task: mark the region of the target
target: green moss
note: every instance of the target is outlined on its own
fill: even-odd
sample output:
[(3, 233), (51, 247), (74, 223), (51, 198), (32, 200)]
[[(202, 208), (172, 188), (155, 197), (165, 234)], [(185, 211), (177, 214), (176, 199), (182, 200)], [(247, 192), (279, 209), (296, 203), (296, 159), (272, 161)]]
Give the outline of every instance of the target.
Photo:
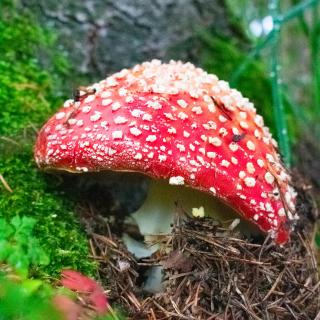
[[(38, 124), (43, 122), (61, 97), (62, 82), (68, 70), (68, 65), (62, 54), (57, 51), (54, 46), (55, 38), (48, 32), (43, 30), (33, 23), (33, 20), (29, 13), (18, 10), (19, 16), (12, 6), (2, 4), (0, 12), (0, 85), (0, 135), (12, 135), (17, 133), (31, 124)], [(39, 59), (46, 63), (40, 64)]]
[(57, 274), (62, 268), (68, 267), (82, 271), (86, 273), (92, 273), (93, 265), (88, 258), (88, 248), (87, 241), (83, 232), (72, 211), (73, 206), (71, 202), (57, 192), (58, 181), (54, 176), (50, 176), (50, 185), (45, 177), (36, 169), (32, 159), (30, 144), (23, 147), (17, 147), (15, 151), (0, 161), (0, 171), (12, 189), (12, 194), (3, 188), (5, 187), (0, 185), (0, 191), (2, 195), (0, 199), (0, 207), (2, 216), (9, 218), (15, 215), (24, 215), (31, 216), (37, 219), (37, 223), (35, 227), (36, 234), (45, 250), (49, 255), (51, 261), (49, 266), (41, 267), (43, 271), (53, 275)]
[(58, 181), (53, 177), (47, 180), (45, 176), (37, 170), (33, 158), (34, 131), (53, 113), (55, 106), (62, 102), (63, 88), (62, 83), (67, 80), (65, 76), (68, 66), (63, 56), (55, 49), (53, 36), (47, 31), (43, 30), (36, 25), (30, 13), (15, 8), (10, 1), (3, 1), (0, 10), (0, 173), (14, 191), (10, 193), (0, 182), (0, 216), (8, 218), (18, 215), (24, 215), (31, 216), (37, 219), (35, 231), (40, 242), (50, 257), (50, 264), (37, 270), (48, 275), (55, 276), (63, 268), (70, 267), (91, 275), (94, 271), (95, 267), (88, 257), (89, 251), (86, 237), (73, 212), (73, 203), (65, 197), (58, 193)]

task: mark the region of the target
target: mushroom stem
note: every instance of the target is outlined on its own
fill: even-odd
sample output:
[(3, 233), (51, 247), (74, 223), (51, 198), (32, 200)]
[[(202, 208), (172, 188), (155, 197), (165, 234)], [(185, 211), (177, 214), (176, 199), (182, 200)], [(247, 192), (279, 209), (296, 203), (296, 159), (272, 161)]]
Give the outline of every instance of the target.
[(191, 214), (193, 209), (203, 207), (205, 215), (213, 218), (216, 220), (223, 222), (234, 219), (238, 217), (234, 210), (227, 206), (218, 199), (193, 189), (182, 186), (177, 186), (169, 185), (166, 180), (152, 180), (151, 183), (146, 200), (138, 210), (132, 214), (132, 215), (139, 227), (141, 234), (145, 236), (153, 235), (166, 234), (170, 233), (174, 217), (175, 208), (177, 204), (181, 206), (183, 210)]

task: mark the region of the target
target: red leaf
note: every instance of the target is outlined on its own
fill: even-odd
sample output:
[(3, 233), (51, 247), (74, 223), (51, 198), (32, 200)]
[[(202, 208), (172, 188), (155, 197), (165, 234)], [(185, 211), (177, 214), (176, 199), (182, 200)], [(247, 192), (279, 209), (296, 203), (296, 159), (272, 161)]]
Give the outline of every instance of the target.
[(95, 309), (98, 314), (104, 314), (108, 309), (108, 301), (106, 296), (102, 288), (96, 281), (89, 278), (76, 271), (70, 270), (63, 270), (62, 275), (61, 284), (65, 287), (77, 292), (86, 294), (87, 295), (82, 297), (91, 307)]
[(100, 314), (104, 314), (108, 309), (108, 302), (106, 296), (103, 292), (102, 290), (97, 290), (91, 294), (88, 298), (90, 301), (95, 310)]
[(85, 293), (90, 293), (94, 292), (97, 288), (101, 287), (93, 280), (87, 277), (76, 271), (70, 270), (63, 270), (62, 272), (62, 276), (61, 283), (64, 287), (68, 288), (74, 291), (77, 291)]
[(82, 307), (77, 304), (69, 298), (65, 296), (61, 295), (58, 295), (53, 298), (53, 302), (56, 307), (63, 315), (63, 319), (66, 320), (77, 320), (81, 314), (82, 312)]

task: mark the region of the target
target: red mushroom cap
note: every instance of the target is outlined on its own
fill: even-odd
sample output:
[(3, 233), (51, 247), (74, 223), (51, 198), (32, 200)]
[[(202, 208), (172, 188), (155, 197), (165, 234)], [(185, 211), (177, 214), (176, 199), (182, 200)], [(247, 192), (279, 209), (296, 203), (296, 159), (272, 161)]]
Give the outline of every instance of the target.
[(170, 184), (185, 185), (211, 194), (220, 198), (244, 217), (258, 226), (262, 231), (271, 233), (278, 243), (285, 243), (288, 239), (293, 220), (297, 218), (295, 211), (295, 192), (290, 185), (290, 178), (282, 164), (275, 148), (276, 144), (251, 102), (235, 89), (230, 89), (228, 83), (190, 64), (172, 61), (167, 64), (154, 60), (136, 66), (129, 70), (125, 69), (92, 86), (76, 100), (67, 100), (62, 109), (52, 117), (40, 131), (35, 149), (35, 157), (39, 167), (77, 172), (86, 171), (114, 170), (135, 171), (143, 173), (151, 177), (169, 179)]

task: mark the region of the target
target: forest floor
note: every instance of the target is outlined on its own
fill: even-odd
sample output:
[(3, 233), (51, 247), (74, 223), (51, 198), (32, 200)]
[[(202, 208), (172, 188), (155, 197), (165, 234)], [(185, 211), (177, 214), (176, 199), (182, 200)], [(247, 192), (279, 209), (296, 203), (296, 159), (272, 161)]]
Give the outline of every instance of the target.
[[(315, 204), (306, 184), (300, 179), (295, 182), (299, 194), (297, 206), (300, 218), (289, 243), (281, 247), (273, 243), (270, 237), (257, 237), (249, 240), (238, 232), (231, 220), (229, 225), (222, 225), (211, 219), (199, 219), (191, 218), (177, 205), (176, 218), (171, 234), (160, 236), (156, 239), (161, 248), (149, 257), (137, 259), (128, 251), (121, 239), (124, 231), (137, 240), (143, 240), (136, 227), (125, 223), (119, 216), (106, 216), (97, 205), (102, 200), (91, 196), (86, 198), (84, 194), (77, 210), (89, 237), (92, 257), (98, 262), (100, 279), (107, 289), (111, 305), (120, 307), (133, 319), (291, 319), (315, 319), (320, 313), (320, 282), (314, 244), (311, 240), (315, 233), (315, 223), (317, 214)], [(150, 269), (161, 266), (164, 282), (162, 290), (154, 293), (147, 292), (142, 288)], [(109, 198), (107, 202), (112, 213), (112, 202)]]

